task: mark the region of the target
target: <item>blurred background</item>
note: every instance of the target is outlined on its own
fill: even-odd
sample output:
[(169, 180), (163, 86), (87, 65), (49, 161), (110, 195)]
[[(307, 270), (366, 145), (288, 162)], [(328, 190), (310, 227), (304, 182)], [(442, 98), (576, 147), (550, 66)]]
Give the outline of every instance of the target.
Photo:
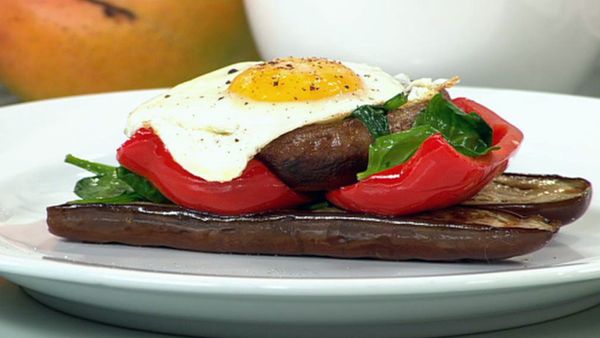
[(89, 93), (170, 86), (237, 61), (275, 58), (279, 56), (321, 56), (376, 65), (393, 74), (402, 72), (414, 77), (440, 77), (461, 76), (465, 85), (547, 91), (600, 97), (600, 0), (496, 0), (492, 1), (464, 0), (332, 0), (327, 1), (225, 0), (0, 0), (0, 105), (23, 101)]

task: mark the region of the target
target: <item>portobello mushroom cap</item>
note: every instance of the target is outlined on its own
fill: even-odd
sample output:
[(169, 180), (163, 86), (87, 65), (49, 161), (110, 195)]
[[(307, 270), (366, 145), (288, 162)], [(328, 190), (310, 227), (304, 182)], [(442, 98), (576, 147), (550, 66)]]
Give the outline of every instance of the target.
[[(257, 158), (267, 165), (278, 177), (294, 190), (305, 192), (332, 190), (356, 182), (356, 173), (363, 171), (367, 168), (369, 146), (373, 141), (372, 137), (367, 128), (362, 122), (355, 118), (349, 118), (344, 120), (322, 124), (314, 124), (305, 126), (287, 133), (272, 141), (257, 154)], [(397, 132), (411, 129), (417, 115), (427, 106), (428, 101), (424, 101), (402, 107), (387, 114), (391, 132)]]

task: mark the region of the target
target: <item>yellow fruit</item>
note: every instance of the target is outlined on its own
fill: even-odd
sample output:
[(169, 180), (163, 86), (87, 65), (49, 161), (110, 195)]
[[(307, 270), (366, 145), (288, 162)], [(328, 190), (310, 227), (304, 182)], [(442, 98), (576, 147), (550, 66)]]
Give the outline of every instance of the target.
[(243, 60), (254, 60), (258, 58), (240, 0), (30, 0), (24, 1), (0, 0), (0, 79), (11, 91), (25, 99), (36, 99), (95, 92), (170, 86), (228, 64)]

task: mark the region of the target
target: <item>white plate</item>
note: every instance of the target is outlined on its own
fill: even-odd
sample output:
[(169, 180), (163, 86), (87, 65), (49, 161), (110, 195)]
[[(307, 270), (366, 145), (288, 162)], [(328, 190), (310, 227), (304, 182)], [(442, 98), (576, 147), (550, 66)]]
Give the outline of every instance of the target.
[[(498, 263), (430, 263), (207, 254), (156, 248), (86, 244), (63, 241), (49, 234), (44, 220), (46, 207), (75, 198), (71, 193), (74, 181), (86, 174), (61, 162), (67, 152), (91, 159), (114, 161), (114, 151), (124, 139), (122, 131), (127, 113), (137, 105), (160, 91), (137, 91), (61, 99), (18, 105), (0, 109), (0, 262), (0, 271), (8, 279), (23, 286), (32, 296), (49, 305), (76, 315), (125, 326), (165, 332), (225, 337), (304, 336), (384, 337), (449, 335), (510, 327), (550, 319), (580, 310), (600, 302), (600, 235), (597, 229), (600, 218), (600, 201), (594, 199), (588, 213), (579, 221), (563, 229), (547, 247), (533, 254)], [(486, 104), (522, 128), (527, 138), (510, 170), (520, 172), (554, 173), (584, 177), (600, 183), (600, 144), (594, 141), (600, 121), (600, 99), (515, 91), (460, 88), (453, 91), (454, 96), (465, 95)]]

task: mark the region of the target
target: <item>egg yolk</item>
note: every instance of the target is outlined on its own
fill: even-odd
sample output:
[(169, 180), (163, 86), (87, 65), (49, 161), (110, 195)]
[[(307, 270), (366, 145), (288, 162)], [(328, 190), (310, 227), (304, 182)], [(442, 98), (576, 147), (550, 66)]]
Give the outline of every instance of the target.
[(258, 101), (275, 102), (317, 100), (331, 97), (342, 94), (353, 93), (362, 89), (362, 81), (358, 75), (349, 68), (338, 62), (330, 60), (317, 58), (290, 58), (277, 59), (251, 67), (240, 73), (230, 84), (229, 91), (242, 97)]

